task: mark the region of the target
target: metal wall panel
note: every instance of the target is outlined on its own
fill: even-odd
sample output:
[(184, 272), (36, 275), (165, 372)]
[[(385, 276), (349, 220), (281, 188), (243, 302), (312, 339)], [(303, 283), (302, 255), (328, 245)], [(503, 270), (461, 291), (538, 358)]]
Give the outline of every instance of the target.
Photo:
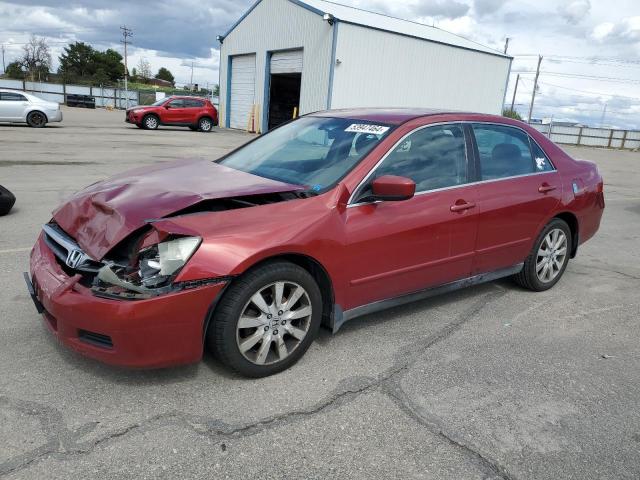
[(246, 130), (249, 122), (255, 99), (256, 67), (256, 55), (243, 55), (231, 57), (231, 67), (232, 71), (231, 78), (230, 111), (230, 127), (233, 128)]
[(423, 107), (462, 110), (496, 114), (501, 113), (510, 63), (509, 59), (353, 25), (341, 23), (337, 40), (336, 63), (333, 88), (332, 108), (367, 107)]
[(272, 53), (270, 70), (271, 74), (300, 73), (303, 71), (303, 50), (294, 50), (290, 51)]
[[(304, 66), (302, 74), (300, 114), (325, 109), (327, 105), (332, 48), (333, 28), (320, 16), (287, 0), (263, 0), (247, 15), (225, 39), (221, 47), (220, 72), (220, 104), (221, 126), (226, 124), (228, 93), (227, 89), (229, 56), (256, 53), (256, 72), (255, 101), (259, 113), (257, 120), (264, 121), (265, 106), (268, 102), (267, 62), (270, 55), (285, 50), (304, 49)], [(257, 122), (258, 131), (262, 123)]]

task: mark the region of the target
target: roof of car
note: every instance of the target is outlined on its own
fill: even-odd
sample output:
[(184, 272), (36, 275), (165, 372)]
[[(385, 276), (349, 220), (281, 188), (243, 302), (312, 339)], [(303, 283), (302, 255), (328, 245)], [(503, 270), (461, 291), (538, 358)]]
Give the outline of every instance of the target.
[(498, 116), (481, 114), (473, 112), (466, 112), (450, 110), (419, 108), (355, 108), (353, 109), (342, 109), (322, 111), (311, 114), (312, 116), (355, 119), (372, 122), (377, 122), (394, 125), (399, 125), (413, 119), (429, 116), (442, 115), (467, 116), (472, 115), (479, 115), (493, 119), (499, 119), (504, 118)]

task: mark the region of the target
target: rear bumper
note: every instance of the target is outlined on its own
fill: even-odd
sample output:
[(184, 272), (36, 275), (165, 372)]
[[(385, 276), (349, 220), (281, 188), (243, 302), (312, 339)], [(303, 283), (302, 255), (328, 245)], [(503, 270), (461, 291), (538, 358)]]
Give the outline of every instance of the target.
[(47, 112), (47, 116), (48, 122), (61, 122), (63, 119), (63, 115), (61, 110), (57, 110), (53, 111)]
[(193, 289), (145, 300), (134, 301), (105, 299), (94, 296), (91, 290), (78, 283), (79, 276), (69, 277), (61, 268), (41, 236), (32, 250), (30, 266), (31, 282), (27, 276), (28, 286), (32, 283), (31, 293), (37, 308), (41, 305), (44, 322), (49, 331), (63, 344), (81, 354), (109, 364), (137, 368), (158, 368), (198, 362), (203, 354), (203, 328), (210, 307), (224, 287), (223, 283)]

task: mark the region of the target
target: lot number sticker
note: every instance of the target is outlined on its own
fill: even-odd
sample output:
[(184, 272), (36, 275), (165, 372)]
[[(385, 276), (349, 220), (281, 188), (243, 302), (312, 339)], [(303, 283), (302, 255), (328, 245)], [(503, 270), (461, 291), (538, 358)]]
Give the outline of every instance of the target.
[(344, 132), (355, 133), (366, 133), (370, 134), (381, 135), (387, 132), (391, 128), (385, 126), (366, 124), (353, 124), (347, 128)]

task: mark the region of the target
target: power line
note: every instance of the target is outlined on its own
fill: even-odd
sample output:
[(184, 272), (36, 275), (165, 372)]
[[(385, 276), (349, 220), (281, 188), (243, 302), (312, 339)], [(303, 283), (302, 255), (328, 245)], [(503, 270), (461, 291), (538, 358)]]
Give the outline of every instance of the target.
[[(582, 79), (588, 80), (605, 81), (615, 83), (636, 84), (640, 83), (640, 79), (636, 79), (616, 77), (610, 77), (593, 75), (581, 74), (568, 73), (562, 72), (542, 71), (539, 73), (546, 75), (560, 77)], [(510, 73), (517, 73), (523, 75), (533, 74), (537, 72), (531, 71), (519, 71), (515, 70)]]
[(575, 92), (591, 94), (591, 95), (606, 96), (617, 97), (635, 100), (639, 100), (640, 102), (640, 97), (634, 97), (622, 95), (608, 93), (596, 92), (578, 89), (573, 88), (549, 83), (545, 82), (538, 82), (542, 85), (554, 87)]

